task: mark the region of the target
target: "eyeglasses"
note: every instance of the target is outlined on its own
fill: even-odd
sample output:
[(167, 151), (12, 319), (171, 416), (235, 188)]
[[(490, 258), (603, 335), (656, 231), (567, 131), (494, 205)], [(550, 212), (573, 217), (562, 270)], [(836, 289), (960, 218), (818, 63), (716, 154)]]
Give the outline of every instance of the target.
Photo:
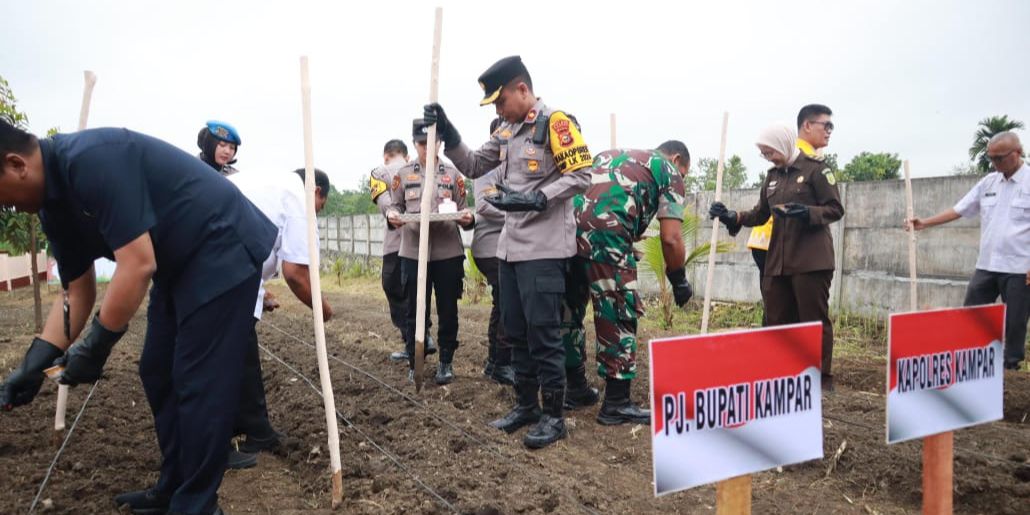
[(997, 155), (992, 155), (986, 154), (986, 158), (993, 162), (997, 162), (1001, 161), (1007, 157), (1016, 150), (1011, 150), (1003, 154)]
[(835, 126), (834, 125), (832, 121), (818, 122), (820, 121), (810, 121), (807, 123), (810, 123), (816, 125), (823, 125), (824, 129), (828, 132), (832, 132), (833, 131)]

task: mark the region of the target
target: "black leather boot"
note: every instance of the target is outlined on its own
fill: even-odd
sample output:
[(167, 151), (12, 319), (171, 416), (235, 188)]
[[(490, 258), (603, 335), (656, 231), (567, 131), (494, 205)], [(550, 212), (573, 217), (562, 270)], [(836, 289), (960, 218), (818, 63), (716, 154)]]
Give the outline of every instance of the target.
[[(430, 335), (426, 334), (425, 338), (424, 347), (424, 351), (425, 357), (436, 353), (438, 349), (436, 344), (434, 340)], [(428, 333), (428, 327), (427, 330)]]
[(515, 388), (517, 399), (517, 404), (510, 412), (500, 419), (490, 422), (490, 426), (504, 431), (510, 434), (527, 425), (538, 422), (541, 418), (541, 410), (538, 398), (539, 385), (535, 381), (516, 379)]
[(585, 365), (580, 364), (577, 368), (566, 368), (567, 385), (564, 406), (564, 410), (573, 410), (594, 405), (599, 401), (599, 391), (595, 388), (591, 387), (586, 375)]
[(509, 365), (495, 365), (490, 378), (496, 382), (503, 385), (515, 385), (515, 373), (513, 367)]
[(438, 365), (437, 372), (435, 376), (435, 381), (437, 385), (444, 385), (453, 382), (455, 378), (453, 371), (452, 364), (449, 362), (440, 362)]
[(523, 442), (526, 447), (533, 449), (543, 448), (567, 436), (567, 430), (563, 416), (563, 410), (565, 390), (546, 390), (542, 391), (543, 405), (543, 415), (540, 420), (525, 436)]
[(607, 379), (604, 401), (597, 417), (597, 421), (603, 425), (615, 425), (627, 423), (650, 425), (650, 410), (640, 408), (630, 400), (630, 392), (631, 380)]
[(170, 497), (159, 493), (152, 489), (139, 491), (129, 492), (118, 495), (113, 499), (119, 508), (128, 507), (133, 514), (142, 515), (162, 515), (166, 513), (170, 504)]
[(495, 363), (492, 358), (488, 358), (484, 365), (483, 375), (489, 378), (491, 377), (495, 369)]

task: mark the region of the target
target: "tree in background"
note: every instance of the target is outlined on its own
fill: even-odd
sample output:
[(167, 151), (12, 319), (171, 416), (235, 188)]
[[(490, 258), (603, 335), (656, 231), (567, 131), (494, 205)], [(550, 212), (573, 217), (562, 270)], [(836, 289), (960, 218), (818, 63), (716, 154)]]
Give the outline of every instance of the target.
[[(31, 282), (33, 286), (35, 324), (37, 333), (42, 330), (42, 307), (40, 286), (38, 281), (39, 271), (35, 257), (40, 249), (40, 244), (46, 241), (36, 215), (18, 212), (12, 209), (0, 209), (0, 250), (5, 250), (16, 256), (24, 254), (30, 254)], [(0, 118), (17, 127), (27, 130), (28, 118), (16, 108), (16, 100), (8, 82), (0, 76)], [(55, 133), (57, 129), (51, 129), (48, 135)]]
[[(685, 181), (685, 185), (688, 192), (707, 191), (714, 191), (716, 187), (718, 160), (710, 158), (700, 158), (696, 166), (697, 173), (691, 173)], [(733, 154), (725, 163), (723, 177), (723, 190), (730, 190), (743, 188), (747, 180), (747, 170), (740, 157)]]
[(1024, 123), (1020, 121), (1012, 119), (1010, 120), (1006, 114), (999, 116), (994, 116), (985, 118), (979, 122), (972, 146), (969, 149), (969, 154), (971, 161), (975, 162), (980, 174), (985, 174), (991, 171), (991, 165), (986, 156), (987, 146), (991, 138), (998, 133), (1025, 128)]
[(896, 154), (863, 152), (854, 157), (844, 168), (840, 174), (840, 180), (852, 182), (898, 179), (902, 162)]

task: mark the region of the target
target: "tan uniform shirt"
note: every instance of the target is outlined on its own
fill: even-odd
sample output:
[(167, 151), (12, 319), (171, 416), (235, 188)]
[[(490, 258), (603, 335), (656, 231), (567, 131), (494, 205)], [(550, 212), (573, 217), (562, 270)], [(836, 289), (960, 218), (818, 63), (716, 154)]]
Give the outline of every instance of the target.
[(471, 247), (473, 258), (495, 258), (497, 254), (498, 240), (504, 225), (505, 213), (485, 201), (484, 197), (495, 195), (498, 191), (496, 187), (497, 176), (493, 171), (474, 180), (474, 189), (476, 222)]
[[(402, 159), (397, 159), (386, 165), (376, 167), (370, 174), (370, 193), (373, 201), (381, 213), (385, 216), (392, 205), (391, 195), (388, 194), (396, 176), (397, 170), (407, 163)], [(386, 223), (383, 239), (382, 254), (386, 255), (399, 252), (401, 243), (401, 231)]]
[[(590, 183), (591, 155), (576, 124), (564, 113), (551, 110), (539, 100), (525, 119), (516, 123), (503, 122), (480, 150), (472, 151), (463, 143), (456, 148), (449, 149), (444, 153), (464, 175), (476, 179), (496, 168), (497, 182), (519, 192), (540, 191), (548, 198), (545, 211), (505, 212), (504, 226), (498, 241), (497, 258), (513, 262), (543, 259), (564, 259), (576, 254), (576, 223), (572, 200), (574, 196), (585, 191)], [(537, 143), (544, 134), (547, 141)]]
[(770, 169), (760, 191), (759, 203), (751, 210), (739, 214), (740, 223), (745, 226), (758, 226), (764, 224), (772, 214), (772, 207), (788, 203), (799, 203), (810, 207), (808, 220), (789, 217), (778, 217), (771, 237), (764, 272), (766, 276), (780, 276), (834, 269), (834, 253), (829, 224), (841, 219), (844, 213), (833, 172), (819, 159), (802, 154), (785, 170), (777, 168)]
[[(412, 162), (398, 169), (391, 185), (391, 208), (401, 213), (420, 213), (424, 175), (422, 166), (417, 162)], [(429, 232), (430, 239), (429, 252), (429, 262), (452, 258), (464, 255), (464, 248), (457, 223), (453, 221), (431, 222)], [(467, 208), (464, 179), (454, 167), (439, 162), (435, 183), (436, 194), (432, 198), (432, 212), (438, 212), (439, 203), (448, 199), (456, 202), (458, 211)], [(418, 260), (419, 240), (419, 223), (407, 223), (395, 230), (401, 233), (400, 257)]]

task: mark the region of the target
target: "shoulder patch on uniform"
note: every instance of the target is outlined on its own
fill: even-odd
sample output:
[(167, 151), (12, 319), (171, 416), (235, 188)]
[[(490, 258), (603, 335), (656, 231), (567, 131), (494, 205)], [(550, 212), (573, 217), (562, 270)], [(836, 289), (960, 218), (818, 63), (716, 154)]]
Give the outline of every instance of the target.
[(370, 179), (369, 184), (371, 197), (373, 202), (375, 202), (379, 196), (387, 191), (387, 186), (386, 182), (380, 179), (373, 175), (370, 175)]
[(562, 173), (569, 173), (591, 165), (592, 159), (588, 148), (578, 128), (564, 112), (556, 111), (550, 115), (548, 122), (550, 145), (558, 170)]
[(401, 177), (398, 175), (394, 175), (392, 183), (392, 189), (395, 190), (399, 189), (401, 185)]
[(821, 173), (825, 176), (827, 181), (831, 186), (836, 184), (836, 179), (834, 174), (832, 170), (828, 168), (824, 168)]

